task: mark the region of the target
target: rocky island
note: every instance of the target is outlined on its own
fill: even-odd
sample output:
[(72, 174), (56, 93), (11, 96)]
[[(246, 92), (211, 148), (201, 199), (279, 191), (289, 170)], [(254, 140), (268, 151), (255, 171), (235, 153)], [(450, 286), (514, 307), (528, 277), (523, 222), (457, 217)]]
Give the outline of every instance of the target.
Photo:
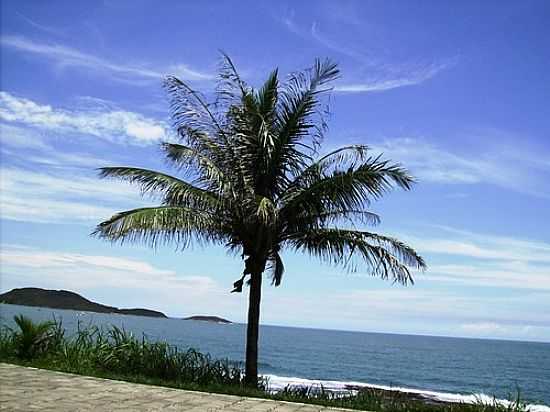
[(231, 324), (232, 322), (226, 319), (221, 318), (216, 316), (196, 315), (195, 316), (191, 316), (186, 318), (183, 318), (183, 320), (192, 320), (209, 322), (221, 324)]
[(163, 312), (140, 308), (121, 309), (114, 307), (100, 304), (89, 300), (74, 292), (63, 290), (52, 290), (28, 287), (30, 288), (17, 288), (0, 295), (0, 303), (28, 306), (35, 306), (59, 309), (63, 309), (101, 313), (110, 313), (151, 317), (164, 318), (168, 318)]

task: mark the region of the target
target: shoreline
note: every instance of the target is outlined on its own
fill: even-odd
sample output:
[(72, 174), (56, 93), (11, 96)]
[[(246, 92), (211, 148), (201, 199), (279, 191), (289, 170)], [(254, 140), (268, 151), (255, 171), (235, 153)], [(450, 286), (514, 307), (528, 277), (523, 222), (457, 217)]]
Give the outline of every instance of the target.
[[(322, 389), (328, 392), (347, 394), (354, 394), (360, 391), (369, 390), (389, 399), (394, 399), (398, 397), (407, 401), (415, 401), (433, 405), (474, 404), (480, 402), (489, 403), (495, 401), (506, 407), (514, 402), (506, 399), (501, 399), (482, 393), (475, 393), (469, 394), (437, 391), (426, 389), (421, 389), (404, 387), (373, 384), (363, 382), (347, 381), (318, 380), (295, 377), (287, 377), (270, 374), (263, 374), (263, 376), (269, 379), (269, 387), (270, 391), (277, 392), (289, 385), (296, 387), (312, 387)], [(525, 403), (530, 412), (550, 412), (550, 405), (538, 403)]]

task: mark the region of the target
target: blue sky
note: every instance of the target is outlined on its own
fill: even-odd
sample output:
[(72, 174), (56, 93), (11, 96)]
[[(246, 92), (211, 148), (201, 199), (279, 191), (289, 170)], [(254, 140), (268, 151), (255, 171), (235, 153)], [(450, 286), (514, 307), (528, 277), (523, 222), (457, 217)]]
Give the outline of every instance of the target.
[(172, 316), (209, 313), (245, 321), (246, 296), (227, 293), (243, 268), (241, 260), (226, 255), (222, 248), (195, 248), (181, 253), (169, 247), (152, 251), (143, 246), (114, 246), (89, 237), (94, 224), (118, 211), (149, 203), (123, 183), (97, 180), (94, 168), (109, 165), (127, 165), (165, 169), (156, 144), (170, 137), (166, 98), (160, 85), (163, 75), (175, 74), (206, 94), (213, 89), (220, 48), (231, 55), (244, 77), (255, 86), (277, 65), (283, 73), (307, 67), (315, 57), (329, 57), (339, 62), (343, 76), (336, 84), (331, 99), (330, 129), (323, 150), (344, 144), (363, 143), (408, 167), (420, 180), (412, 193), (395, 192), (372, 207), (384, 218), (378, 230), (407, 240), (426, 257), (430, 270), (416, 276), (416, 286), (404, 288), (370, 277), (366, 270), (351, 275), (302, 256), (285, 254), (287, 272), (281, 288), (265, 287), (262, 322), (269, 324), (371, 331), (550, 341), (550, 85), (550, 5), (547, 1), (377, 2), (364, 1), (318, 2), (262, 2), (96, 1), (1, 1), (0, 135), (1, 139), (1, 291), (27, 286), (71, 289), (102, 303), (126, 307), (138, 305), (161, 310)]

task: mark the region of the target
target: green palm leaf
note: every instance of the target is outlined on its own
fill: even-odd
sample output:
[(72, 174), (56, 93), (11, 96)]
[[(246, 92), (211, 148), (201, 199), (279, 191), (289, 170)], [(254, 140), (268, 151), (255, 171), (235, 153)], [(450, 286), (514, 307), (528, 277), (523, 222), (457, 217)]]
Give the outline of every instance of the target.
[(318, 162), (316, 166), (308, 167), (295, 181), (282, 196), (282, 213), (289, 215), (298, 209), (309, 210), (311, 214), (336, 211), (360, 210), (365, 205), (370, 205), (373, 200), (377, 200), (396, 186), (408, 190), (412, 187), (414, 180), (405, 169), (398, 164), (394, 164), (376, 157), (369, 157), (359, 164), (354, 162), (347, 169), (337, 168), (327, 173), (322, 164)]
[(357, 263), (352, 259), (358, 255), (367, 265), (372, 275), (391, 280), (405, 285), (414, 282), (408, 266), (421, 270), (427, 268), (424, 260), (409, 246), (395, 239), (388, 237), (367, 232), (330, 228), (289, 235), (286, 241), (297, 251), (304, 251), (325, 261), (333, 264), (343, 266), (353, 271), (357, 271)]
[(181, 247), (186, 247), (191, 240), (203, 243), (219, 241), (224, 238), (223, 228), (216, 226), (216, 219), (213, 218), (213, 214), (195, 209), (178, 206), (162, 206), (135, 209), (115, 214), (109, 219), (99, 224), (92, 234), (111, 241), (123, 243), (127, 241), (134, 242), (144, 242), (154, 247), (160, 242), (164, 244), (172, 242)]
[(164, 204), (175, 206), (178, 205), (194, 207), (210, 210), (215, 210), (222, 200), (216, 194), (169, 175), (151, 170), (138, 168), (124, 167), (106, 167), (100, 169), (100, 177), (105, 178), (115, 178), (139, 185), (140, 189), (143, 194), (160, 195)]

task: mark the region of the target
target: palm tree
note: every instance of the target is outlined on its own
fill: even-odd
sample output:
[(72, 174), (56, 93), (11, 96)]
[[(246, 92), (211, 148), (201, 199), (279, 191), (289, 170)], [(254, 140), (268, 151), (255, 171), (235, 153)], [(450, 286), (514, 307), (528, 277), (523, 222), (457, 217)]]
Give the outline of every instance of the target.
[(54, 344), (58, 339), (60, 331), (56, 322), (50, 321), (46, 321), (35, 323), (29, 318), (20, 314), (14, 317), (14, 321), (19, 328), (20, 332), (14, 332), (14, 341), (16, 345), (16, 353), (18, 357), (25, 359), (31, 359), (39, 354), (47, 351), (48, 347)]
[(337, 65), (329, 60), (316, 60), (312, 68), (292, 74), (281, 83), (276, 68), (257, 91), (242, 80), (230, 59), (224, 54), (214, 99), (210, 101), (176, 77), (166, 77), (164, 85), (170, 100), (172, 121), (178, 141), (161, 143), (162, 151), (178, 173), (178, 177), (147, 169), (127, 167), (100, 168), (100, 176), (121, 179), (140, 186), (142, 193), (159, 197), (160, 206), (139, 208), (118, 213), (97, 226), (93, 234), (114, 242), (145, 242), (153, 247), (160, 243), (173, 243), (184, 249), (191, 242), (225, 245), (228, 251), (239, 254), (244, 262), (243, 274), (234, 284), (233, 292), (241, 292), (245, 281), (249, 288), (246, 352), (245, 383), (257, 386), (258, 340), (262, 278), (265, 271), (269, 274), (273, 285), (280, 286), (284, 270), (281, 249), (305, 252), (322, 260), (354, 270), (361, 264), (374, 275), (403, 284), (413, 283), (410, 269), (425, 269), (425, 262), (412, 248), (394, 238), (359, 229), (356, 225), (377, 225), (380, 217), (367, 209), (371, 203), (395, 187), (410, 190), (415, 179), (399, 165), (370, 154), (368, 147), (360, 145), (342, 147), (320, 157), (317, 149), (326, 130), (324, 95), (330, 90), (329, 83), (339, 76)]

